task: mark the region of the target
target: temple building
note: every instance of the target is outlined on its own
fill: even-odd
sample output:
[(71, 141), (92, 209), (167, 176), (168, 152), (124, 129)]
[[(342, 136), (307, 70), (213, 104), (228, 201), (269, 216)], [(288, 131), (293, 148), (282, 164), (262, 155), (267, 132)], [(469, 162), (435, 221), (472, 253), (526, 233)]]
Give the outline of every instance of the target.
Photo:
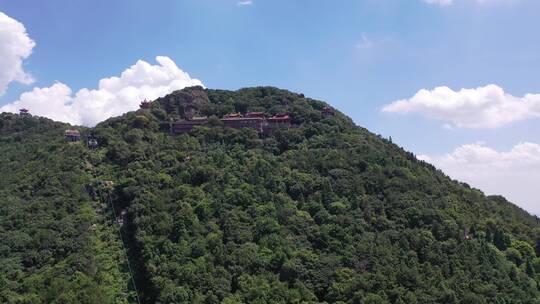
[(249, 112), (247, 113), (246, 113), (245, 117), (250, 117), (250, 118), (254, 117), (265, 118), (265, 113), (263, 112)]
[(323, 108), (321, 112), (323, 116), (324, 118), (325, 116), (325, 118), (334, 116), (334, 109), (331, 107), (330, 107), (327, 106)]
[(238, 113), (231, 113), (223, 116), (224, 119), (230, 119), (239, 118), (243, 117), (242, 114)]
[(25, 108), (21, 108), (19, 111), (19, 114), (22, 116), (26, 116), (30, 115), (29, 110)]
[(65, 137), (67, 141), (72, 142), (76, 142), (80, 140), (81, 139), (81, 135), (79, 131), (77, 130), (72, 130), (70, 129), (65, 131)]
[(280, 113), (268, 118), (268, 122), (270, 125), (270, 126), (274, 125), (275, 127), (276, 125), (283, 126), (290, 126), (291, 124), (291, 119), (288, 113)]
[(265, 119), (260, 117), (226, 117), (220, 120), (224, 123), (225, 128), (226, 127), (234, 128), (236, 129), (247, 128), (252, 128), (258, 131), (259, 132), (263, 132), (264, 122), (265, 124)]
[(201, 117), (203, 118), (195, 118), (188, 120), (180, 121), (172, 123), (172, 125), (171, 129), (172, 133), (186, 133), (191, 131), (194, 127), (202, 125), (207, 122), (207, 118), (205, 117)]

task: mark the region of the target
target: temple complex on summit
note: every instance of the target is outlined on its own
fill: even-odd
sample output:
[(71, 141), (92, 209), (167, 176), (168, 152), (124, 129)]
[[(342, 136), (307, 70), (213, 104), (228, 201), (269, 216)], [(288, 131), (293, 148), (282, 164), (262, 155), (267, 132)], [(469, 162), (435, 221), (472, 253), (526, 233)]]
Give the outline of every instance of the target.
[[(278, 113), (272, 116), (267, 116), (265, 112), (248, 112), (243, 115), (240, 113), (231, 113), (226, 115), (222, 118), (220, 120), (223, 124), (226, 127), (238, 129), (245, 128), (251, 128), (256, 130), (260, 133), (264, 133), (276, 128), (287, 128), (292, 126), (291, 117), (289, 113)], [(194, 127), (202, 125), (209, 121), (207, 117), (194, 117), (192, 111), (186, 111), (186, 120), (179, 121), (171, 123), (171, 133), (176, 133), (178, 134), (190, 132)], [(326, 106), (321, 111), (322, 116), (326, 118), (334, 116), (334, 108)]]
[[(288, 113), (277, 114), (271, 117), (266, 117), (265, 112), (249, 112), (244, 115), (238, 113), (234, 113), (226, 115), (220, 120), (226, 128), (227, 127), (236, 129), (249, 128), (254, 129), (261, 133), (277, 127), (291, 127), (291, 119)], [(208, 120), (206, 117), (195, 118), (187, 119), (187, 120), (175, 122), (172, 123), (171, 131), (174, 133), (185, 133), (190, 131), (195, 127), (205, 124)]]

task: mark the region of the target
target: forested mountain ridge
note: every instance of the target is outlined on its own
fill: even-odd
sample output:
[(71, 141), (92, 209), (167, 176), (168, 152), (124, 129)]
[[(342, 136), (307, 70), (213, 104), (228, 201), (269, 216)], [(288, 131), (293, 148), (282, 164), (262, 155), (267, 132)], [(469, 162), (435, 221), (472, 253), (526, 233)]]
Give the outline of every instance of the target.
[[(195, 87), (175, 92), (153, 102), (151, 107), (110, 119), (91, 129), (82, 130), (98, 139), (101, 148), (90, 151), (81, 144), (69, 144), (62, 141), (64, 125), (41, 119), (2, 113), (0, 121), (1, 157), (20, 165), (1, 164), (2, 175), (9, 182), (0, 182), (0, 193), (11, 199), (1, 201), (1, 231), (12, 242), (22, 242), (23, 246), (4, 245), (0, 255), (0, 300), (10, 303), (49, 303), (51, 299), (66, 294), (63, 288), (45, 292), (47, 288), (27, 278), (41, 274), (39, 269), (55, 267), (58, 259), (25, 260), (26, 255), (32, 256), (50, 248), (29, 230), (56, 231), (65, 219), (79, 233), (52, 235), (55, 242), (76, 244), (84, 247), (61, 251), (75, 255), (83, 251), (89, 261), (98, 255), (120, 264), (106, 285), (98, 274), (109, 272), (108, 266), (80, 263), (56, 266), (69, 283), (78, 284), (71, 298), (57, 303), (112, 303), (135, 300), (133, 296), (125, 296), (127, 287), (132, 289), (112, 224), (106, 219), (107, 211), (93, 211), (88, 219), (75, 216), (96, 204), (95, 187), (104, 180), (113, 181), (111, 196), (115, 209), (127, 211), (126, 224), (122, 227), (142, 302), (151, 303), (540, 303), (540, 227), (538, 219), (500, 197), (488, 197), (464, 184), (451, 180), (441, 172), (385, 139), (354, 125), (351, 119), (336, 111), (334, 117), (323, 117), (320, 112), (327, 104), (294, 93), (269, 87), (250, 88), (236, 91), (212, 90)], [(272, 115), (282, 112), (290, 113), (294, 127), (277, 129), (265, 135), (254, 130), (225, 128), (218, 118), (228, 113), (259, 111)], [(184, 119), (188, 113), (208, 117), (208, 122), (187, 134), (171, 136), (169, 122)], [(36, 179), (43, 170), (59, 178), (56, 184), (23, 182), (56, 194), (30, 193), (15, 182), (25, 177)], [(105, 234), (116, 245), (104, 250), (90, 241), (79, 241), (81, 237), (106, 241)], [(55, 208), (29, 208), (24, 201), (37, 199)], [(85, 292), (104, 289), (105, 298), (95, 301), (85, 296)], [(80, 228), (80, 223), (96, 223), (103, 227), (99, 236), (95, 230)], [(70, 273), (84, 273), (87, 285)], [(43, 219), (35, 223), (19, 220), (25, 217)], [(60, 165), (49, 168), (52, 159)], [(25, 236), (12, 237), (21, 230)]]

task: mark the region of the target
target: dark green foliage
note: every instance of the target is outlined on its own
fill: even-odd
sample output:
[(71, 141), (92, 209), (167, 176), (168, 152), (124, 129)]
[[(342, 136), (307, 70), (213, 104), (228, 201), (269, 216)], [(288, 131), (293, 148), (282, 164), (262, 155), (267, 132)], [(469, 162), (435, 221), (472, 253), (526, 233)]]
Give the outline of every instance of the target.
[(63, 132), (68, 126), (40, 118), (22, 118), (17, 115), (0, 114), (0, 240), (0, 303), (126, 303), (126, 298), (120, 293), (128, 291), (117, 264), (118, 254), (114, 251), (120, 248), (113, 229), (104, 224), (102, 219), (95, 211), (100, 207), (90, 199), (86, 188), (91, 178), (84, 165), (88, 151), (81, 143), (64, 143)]
[[(142, 110), (105, 121), (91, 131), (102, 145), (96, 152), (66, 145), (54, 155), (65, 155), (68, 151), (76, 158), (93, 164), (96, 174), (115, 181), (112, 196), (117, 210), (125, 208), (129, 214), (126, 232), (138, 284), (145, 303), (540, 303), (539, 220), (500, 197), (487, 197), (477, 190), (448, 178), (441, 172), (383, 138), (354, 125), (350, 119), (338, 112), (332, 118), (323, 118), (320, 111), (326, 104), (275, 88), (264, 87), (230, 91), (189, 88), (158, 99), (149, 110)], [(270, 114), (290, 112), (296, 127), (277, 129), (265, 136), (250, 129), (226, 129), (215, 119), (187, 134), (173, 136), (168, 133), (168, 121), (192, 115), (220, 117), (228, 112), (264, 111)], [(68, 283), (80, 285), (80, 301), (95, 289), (103, 288), (89, 273), (86, 278), (73, 277)], [(79, 204), (72, 197), (85, 196), (83, 189), (73, 189), (73, 194), (57, 199), (58, 203), (73, 208)], [(89, 182), (88, 170), (68, 171), (81, 180), (79, 185)], [(10, 188), (1, 184), (16, 200), (30, 190)], [(71, 212), (50, 220), (75, 221), (77, 212)], [(31, 242), (26, 234), (17, 235), (17, 242)], [(74, 240), (75, 235), (66, 233), (64, 240)], [(84, 274), (91, 268), (83, 265), (79, 272)], [(2, 252), (4, 263), (12, 260)], [(10, 171), (26, 172), (18, 166)], [(464, 231), (469, 231), (470, 240), (465, 239)], [(70, 264), (64, 269), (78, 269)]]

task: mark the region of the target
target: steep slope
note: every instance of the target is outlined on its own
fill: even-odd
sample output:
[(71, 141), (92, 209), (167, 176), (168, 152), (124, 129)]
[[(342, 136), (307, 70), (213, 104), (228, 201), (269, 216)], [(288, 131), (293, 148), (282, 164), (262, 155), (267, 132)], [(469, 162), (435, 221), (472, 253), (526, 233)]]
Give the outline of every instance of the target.
[(90, 153), (83, 144), (67, 144), (63, 138), (64, 130), (69, 126), (43, 118), (29, 117), (3, 113), (0, 118), (0, 303), (127, 303), (129, 299), (128, 288), (129, 277), (126, 273), (120, 243), (116, 237), (115, 230), (99, 211), (103, 208), (88, 193), (88, 187), (93, 183), (89, 160)]
[[(209, 90), (195, 87), (176, 92), (155, 101), (150, 109), (137, 111), (102, 123), (92, 130), (101, 143), (101, 153), (105, 153), (98, 170), (115, 181), (114, 201), (116, 208), (127, 210), (129, 242), (143, 298), (146, 303), (312, 303), (316, 302), (343, 303), (539, 303), (539, 221), (501, 197), (487, 197), (477, 190), (455, 181), (390, 142), (359, 127), (341, 113), (326, 119), (321, 114), (324, 103), (282, 90), (265, 87), (235, 91)], [(289, 112), (296, 127), (277, 129), (263, 136), (252, 129), (225, 129), (217, 118), (230, 112), (262, 111), (271, 114)], [(168, 121), (182, 119), (189, 113), (211, 117), (208, 122), (187, 134), (170, 136)]]

